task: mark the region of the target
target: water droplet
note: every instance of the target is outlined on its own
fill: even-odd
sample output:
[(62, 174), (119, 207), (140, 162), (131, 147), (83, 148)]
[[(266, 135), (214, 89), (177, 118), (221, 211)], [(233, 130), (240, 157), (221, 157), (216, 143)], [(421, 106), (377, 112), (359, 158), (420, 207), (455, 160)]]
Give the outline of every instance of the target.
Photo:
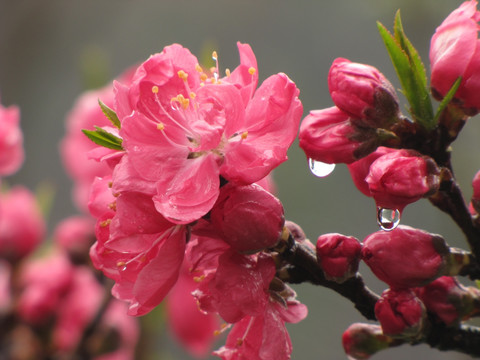
[(335, 164), (331, 164), (325, 163), (311, 159), (309, 159), (308, 162), (310, 170), (315, 176), (320, 177), (325, 177), (332, 173), (335, 167)]
[(379, 207), (377, 214), (377, 222), (381, 229), (385, 231), (390, 231), (395, 229), (399, 225), (400, 221), (400, 217), (401, 217), (399, 209), (395, 209), (383, 208)]

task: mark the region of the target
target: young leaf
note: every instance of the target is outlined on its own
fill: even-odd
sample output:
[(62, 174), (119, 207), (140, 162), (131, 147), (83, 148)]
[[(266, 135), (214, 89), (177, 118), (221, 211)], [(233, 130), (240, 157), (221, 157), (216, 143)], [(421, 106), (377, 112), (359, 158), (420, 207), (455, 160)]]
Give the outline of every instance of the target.
[(122, 143), (122, 139), (96, 126), (96, 131), (90, 130), (82, 130), (83, 133), (92, 141), (96, 144), (108, 148), (118, 150), (123, 150)]
[(101, 108), (104, 115), (111, 121), (113, 125), (119, 129), (121, 128), (121, 124), (119, 119), (115, 111), (110, 108), (104, 103), (99, 99), (98, 98), (98, 102)]
[(454, 83), (442, 100), (438, 108), (434, 118), (435, 123), (437, 123), (443, 111), (453, 98), (460, 85), (462, 79), (460, 76)]
[(384, 42), (398, 76), (402, 86), (405, 95), (410, 106), (410, 111), (414, 121), (419, 123), (429, 130), (435, 126), (433, 120), (433, 109), (429, 95), (427, 85), (425, 69), (417, 52), (404, 33), (402, 27), (399, 13), (398, 12), (395, 20), (394, 37), (381, 23), (377, 22), (379, 32)]

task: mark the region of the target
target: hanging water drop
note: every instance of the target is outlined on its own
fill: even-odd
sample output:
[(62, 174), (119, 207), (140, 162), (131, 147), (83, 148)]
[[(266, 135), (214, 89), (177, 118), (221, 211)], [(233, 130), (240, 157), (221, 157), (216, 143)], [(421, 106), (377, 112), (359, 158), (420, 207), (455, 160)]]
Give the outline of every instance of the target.
[(393, 230), (399, 225), (400, 221), (400, 212), (398, 209), (394, 209), (384, 208), (379, 207), (378, 209), (377, 216), (377, 222), (381, 229), (385, 231), (389, 231)]
[(311, 159), (308, 159), (309, 168), (313, 175), (317, 176), (318, 177), (325, 177), (331, 174), (335, 168), (335, 164), (331, 164), (325, 163)]

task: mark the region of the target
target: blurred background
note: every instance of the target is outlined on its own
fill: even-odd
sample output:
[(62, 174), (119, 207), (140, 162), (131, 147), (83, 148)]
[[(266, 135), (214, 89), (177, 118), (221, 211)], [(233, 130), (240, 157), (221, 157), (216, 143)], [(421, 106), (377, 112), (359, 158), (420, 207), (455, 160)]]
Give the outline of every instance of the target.
[[(397, 88), (399, 84), (374, 22), (378, 20), (391, 29), (396, 10), (401, 9), (404, 28), (411, 41), (418, 49), (427, 67), (429, 41), (436, 27), (462, 1), (444, 0), (340, 0), (336, 1), (212, 0), (0, 0), (0, 95), (3, 106), (15, 104), (21, 108), (21, 122), (25, 137), (26, 159), (24, 166), (16, 175), (7, 179), (9, 183), (22, 183), (33, 189), (45, 180), (54, 185), (55, 197), (49, 222), (51, 227), (64, 217), (77, 212), (71, 200), (71, 182), (63, 171), (58, 149), (59, 142), (64, 134), (64, 119), (79, 94), (86, 89), (103, 85), (131, 65), (144, 60), (173, 42), (181, 43), (199, 57), (205, 49), (218, 51), (220, 69), (233, 68), (238, 64), (237, 41), (249, 43), (256, 54), (261, 80), (277, 72), (285, 72), (297, 83), (305, 111), (332, 106), (327, 85), (327, 73), (332, 62), (337, 56), (378, 67)], [(377, 230), (375, 204), (355, 189), (345, 166), (339, 164), (331, 176), (316, 179), (309, 171), (305, 157), (295, 142), (289, 153), (289, 161), (280, 166), (274, 175), (278, 186), (278, 194), (284, 205), (287, 218), (300, 224), (313, 242), (322, 233), (337, 232), (362, 238)], [(303, 284), (295, 288), (299, 299), (309, 306), (309, 317), (301, 323), (289, 326), (294, 348), (292, 358), (299, 360), (328, 359), (337, 360), (346, 359), (341, 344), (341, 334), (351, 323), (364, 320), (350, 303), (328, 289)], [(464, 189), (467, 200), (471, 195), (471, 180), (480, 166), (479, 119), (472, 119), (453, 145), (453, 162), (459, 183)], [(451, 220), (429, 204), (425, 199), (406, 208), (401, 223), (442, 234), (452, 246), (465, 247), (464, 238)], [(469, 357), (453, 353), (445, 353), (421, 346), (404, 346), (377, 354), (373, 359), (465, 359)], [(151, 327), (160, 329), (151, 338), (156, 347), (150, 358), (162, 360), (190, 359), (157, 323), (158, 315), (153, 314), (149, 321)], [(370, 287), (377, 292), (382, 292), (386, 285), (374, 280), (367, 268), (362, 266), (361, 271)]]

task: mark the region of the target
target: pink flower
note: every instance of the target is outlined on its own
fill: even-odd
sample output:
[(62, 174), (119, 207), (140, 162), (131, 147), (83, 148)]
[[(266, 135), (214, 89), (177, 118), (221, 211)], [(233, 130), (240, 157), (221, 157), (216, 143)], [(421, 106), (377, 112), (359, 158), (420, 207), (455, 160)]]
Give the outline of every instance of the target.
[(24, 160), (23, 137), (19, 124), (20, 120), (20, 113), (18, 107), (12, 106), (6, 108), (0, 105), (0, 176), (10, 175), (16, 172), (22, 164)]
[(389, 125), (397, 119), (399, 110), (398, 103), (398, 99), (393, 86), (379, 70), (369, 65), (355, 63), (343, 58), (336, 58), (329, 71), (328, 80), (329, 89), (332, 99), (336, 106), (351, 117), (353, 122), (360, 125), (372, 127), (385, 127)]
[(437, 279), (423, 287), (415, 289), (417, 296), (421, 299), (428, 311), (433, 313), (441, 319), (446, 325), (454, 325), (479, 313), (478, 302), (480, 298), (480, 289), (473, 287), (465, 287), (459, 283), (455, 277), (444, 276)]
[[(89, 152), (94, 151), (98, 146), (94, 143), (83, 134), (81, 130), (95, 130), (94, 126), (105, 128), (112, 128), (112, 124), (103, 113), (98, 101), (100, 100), (110, 108), (114, 107), (114, 93), (112, 84), (99, 89), (87, 91), (78, 98), (66, 118), (66, 133), (60, 144), (60, 151), (64, 166), (67, 172), (74, 181), (74, 188), (73, 197), (78, 208), (82, 210), (86, 210), (89, 197), (90, 187), (95, 177), (104, 177), (112, 172), (107, 162), (96, 161), (89, 156)], [(133, 74), (133, 70), (128, 70), (118, 78), (127, 83)]]
[(95, 225), (94, 221), (89, 217), (81, 216), (72, 216), (60, 222), (57, 226), (54, 233), (54, 239), (56, 244), (67, 252), (72, 260), (72, 261), (77, 262), (86, 263), (91, 245), (94, 243), (95, 239), (95, 232), (94, 234)]
[(382, 329), (379, 325), (362, 323), (354, 323), (348, 327), (348, 329), (343, 333), (342, 340), (342, 344), (346, 354), (356, 360), (365, 360), (370, 358), (370, 356), (381, 350), (389, 347), (392, 339), (382, 333)]
[(170, 328), (172, 332), (182, 345), (195, 357), (205, 357), (212, 347), (215, 337), (215, 331), (219, 329), (220, 325), (219, 319), (216, 314), (206, 314), (200, 310), (192, 294), (198, 284), (195, 280), (194, 274), (190, 273), (185, 262), (176, 285), (172, 289), (166, 299), (167, 319)]
[(430, 196), (438, 190), (440, 183), (440, 171), (433, 159), (422, 155), (414, 151), (401, 149), (393, 151), (378, 158), (372, 162), (369, 168), (368, 174), (365, 179), (372, 197), (375, 199), (377, 206), (382, 208), (397, 209), (401, 212), (405, 206), (422, 198)]
[(431, 85), (433, 94), (442, 99), (459, 76), (463, 77), (455, 98), (466, 114), (473, 115), (479, 112), (480, 106), (478, 95), (480, 88), (480, 41), (478, 37), (478, 23), (480, 19), (480, 12), (476, 10), (477, 2), (472, 0), (463, 3), (447, 17), (437, 29), (431, 40), (430, 51), (431, 75)]
[(332, 107), (325, 109), (311, 111), (309, 115), (305, 117), (301, 124), (299, 134), (300, 146), (306, 154), (307, 158), (327, 163), (352, 163), (357, 159), (355, 152), (361, 144), (355, 140), (356, 129), (352, 124), (349, 116), (336, 107)]
[(426, 317), (426, 312), (423, 303), (416, 297), (414, 292), (408, 289), (398, 290), (389, 289), (384, 291), (381, 297), (377, 302), (375, 306), (375, 314), (381, 325), (383, 334), (388, 335), (393, 337), (410, 338), (414, 339), (418, 337), (423, 329)]
[(12, 261), (16, 261), (32, 252), (43, 239), (46, 229), (46, 227), (35, 198), (29, 190), (21, 186), (17, 186), (4, 193), (0, 193), (0, 256), (8, 259)]
[(65, 255), (59, 252), (55, 252), (50, 255), (42, 258), (26, 262), (21, 269), (20, 283), (22, 291), (18, 300), (17, 310), (20, 317), (25, 321), (31, 324), (37, 325), (45, 322), (55, 314), (63, 298), (70, 288), (70, 285), (74, 275), (74, 268)]
[(471, 205), (475, 211), (475, 212), (479, 213), (480, 211), (480, 171), (478, 171), (475, 175), (472, 181), (473, 192), (471, 200)]
[(252, 253), (275, 245), (281, 237), (284, 223), (284, 211), (281, 202), (274, 196), (259, 186), (255, 184), (244, 186), (234, 186), (228, 184), (222, 187), (218, 201), (213, 208), (211, 214), (212, 223), (218, 230), (223, 239), (233, 248), (241, 252)]
[[(228, 76), (218, 79), (218, 72), (209, 78), (198, 65), (198, 61), (187, 49), (175, 44), (165, 48), (163, 52), (152, 56), (139, 67), (130, 86), (115, 83), (116, 99), (116, 110), (122, 122), (121, 134), (130, 164), (140, 177), (155, 184), (156, 193), (153, 199), (157, 210), (169, 220), (184, 224), (197, 220), (211, 210), (219, 195), (220, 176), (236, 184), (250, 184), (265, 177), (270, 171), (286, 159), (287, 149), (295, 138), (302, 110), (295, 84), (284, 74), (270, 76), (254, 93), (258, 77), (255, 58), (249, 45), (238, 44), (241, 64)], [(139, 191), (133, 182), (131, 191)]]
[(356, 238), (334, 233), (321, 235), (318, 239), (316, 245), (317, 260), (318, 260), (327, 279), (341, 283), (354, 276), (358, 269), (359, 262), (360, 260), (361, 244)]
[(151, 197), (140, 193), (132, 193), (124, 192), (116, 198), (111, 207), (105, 207), (104, 215), (98, 217), (96, 231), (97, 241), (91, 249), (90, 255), (95, 266), (103, 271), (105, 275), (115, 280), (115, 284), (112, 290), (114, 296), (130, 303), (128, 314), (139, 316), (147, 313), (159, 304), (174, 285), (178, 277), (185, 250), (185, 229), (169, 222), (155, 210)]
[(369, 235), (364, 240), (362, 251), (362, 258), (376, 276), (394, 288), (410, 288), (422, 286), (445, 274), (447, 270), (446, 266), (449, 250), (443, 238), (434, 234), (407, 226), (401, 225), (389, 232), (379, 231)]

